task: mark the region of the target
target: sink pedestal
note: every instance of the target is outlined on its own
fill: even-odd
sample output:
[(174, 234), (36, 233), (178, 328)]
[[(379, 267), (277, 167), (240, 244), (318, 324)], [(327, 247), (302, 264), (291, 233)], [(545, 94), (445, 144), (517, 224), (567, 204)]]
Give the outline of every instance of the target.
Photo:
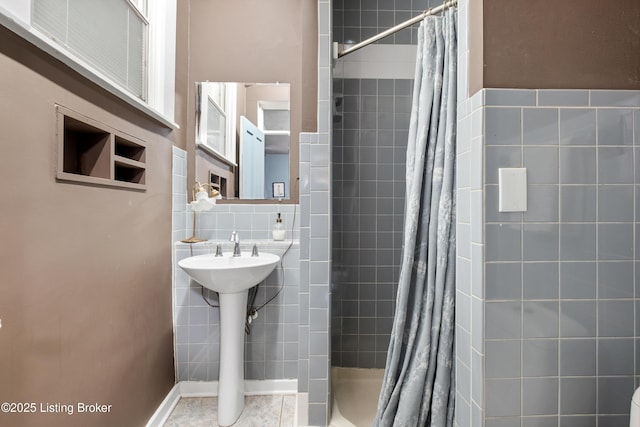
[(244, 408), (244, 332), (246, 320), (246, 307), (249, 289), (266, 279), (280, 261), (280, 256), (268, 253), (261, 253), (258, 257), (244, 253), (237, 256), (227, 254), (220, 256), (210, 254), (193, 256), (181, 260), (177, 263), (190, 277), (205, 287), (219, 293), (220, 319), (220, 356), (218, 392), (218, 425), (229, 426), (236, 422)]
[(244, 342), (247, 300), (248, 296), (248, 290), (236, 293), (219, 293), (220, 319), (220, 359), (218, 393), (218, 425), (223, 426), (229, 426), (235, 423), (239, 417), (244, 407)]

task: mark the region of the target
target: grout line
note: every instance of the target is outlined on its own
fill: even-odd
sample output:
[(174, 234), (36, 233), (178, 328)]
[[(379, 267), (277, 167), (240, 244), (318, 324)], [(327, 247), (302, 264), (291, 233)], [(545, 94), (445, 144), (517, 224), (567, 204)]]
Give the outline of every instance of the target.
[(599, 402), (600, 398), (599, 394), (599, 337), (599, 320), (600, 316), (599, 303), (599, 229), (598, 224), (600, 220), (599, 201), (599, 187), (600, 183), (599, 168), (599, 149), (600, 143), (599, 138), (599, 111), (595, 107), (595, 113), (596, 117), (595, 124), (595, 155), (596, 195), (595, 193), (596, 201), (595, 248), (595, 295), (596, 299), (595, 306), (595, 347), (595, 380), (596, 384), (595, 401), (596, 427), (599, 427)]
[(634, 172), (633, 199), (633, 234), (634, 238), (633, 243), (633, 262), (632, 266), (633, 282), (633, 304), (634, 322), (633, 326), (634, 334), (633, 345), (634, 385), (634, 389), (638, 386), (636, 374), (638, 373), (639, 366), (637, 364), (638, 357), (637, 356), (638, 349), (636, 337), (638, 336), (637, 323), (638, 314), (637, 307), (636, 283), (637, 277), (636, 267), (637, 254), (636, 241), (637, 225), (636, 220), (638, 212), (636, 212), (637, 202), (636, 198), (637, 188), (636, 184), (638, 181), (637, 171), (636, 144), (636, 127), (639, 123), (636, 123), (636, 111), (634, 111), (631, 116), (632, 128), (632, 143), (631, 145), (633, 150), (632, 155), (632, 163)]
[(561, 127), (561, 109), (558, 108), (557, 118), (558, 122), (557, 131), (557, 157), (558, 161), (557, 166), (557, 181), (558, 185), (557, 208), (558, 222), (559, 220), (558, 231), (558, 288), (558, 313), (557, 336), (557, 364), (556, 371), (558, 379), (557, 388), (557, 421), (559, 426), (561, 422), (560, 414), (561, 414), (562, 397), (561, 365), (562, 367), (561, 347), (562, 343), (560, 338), (561, 336), (562, 309), (562, 287), (561, 274), (562, 264), (560, 263), (562, 246), (561, 247), (562, 213), (562, 194), (560, 163), (560, 155)]
[[(520, 263), (520, 323), (521, 321), (520, 330), (520, 382), (520, 418), (524, 417), (524, 387), (525, 381), (523, 377), (524, 363), (524, 295), (524, 262), (525, 258), (524, 247), (524, 213), (519, 215), (520, 231), (521, 246)], [(525, 150), (524, 139), (524, 108), (520, 108), (520, 142), (521, 146), (520, 151), (521, 163), (520, 167), (524, 167), (525, 162), (525, 158), (524, 154)], [(537, 93), (536, 95), (536, 104), (537, 102)]]

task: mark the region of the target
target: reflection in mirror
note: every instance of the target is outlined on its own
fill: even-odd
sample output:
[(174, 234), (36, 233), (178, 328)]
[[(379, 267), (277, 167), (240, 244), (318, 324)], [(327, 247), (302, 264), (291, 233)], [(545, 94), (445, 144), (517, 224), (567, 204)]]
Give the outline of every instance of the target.
[[(220, 166), (209, 171), (209, 182), (224, 198), (257, 199), (290, 199), (290, 84), (274, 83), (203, 82), (196, 85), (196, 146), (212, 158), (211, 162)], [(197, 177), (203, 175), (196, 170)]]

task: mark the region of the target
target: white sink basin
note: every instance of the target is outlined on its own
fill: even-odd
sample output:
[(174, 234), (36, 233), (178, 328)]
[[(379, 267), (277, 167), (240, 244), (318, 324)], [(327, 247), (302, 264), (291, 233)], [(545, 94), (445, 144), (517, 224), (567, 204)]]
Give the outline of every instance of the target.
[(179, 266), (191, 277), (203, 286), (211, 290), (221, 293), (236, 293), (244, 291), (260, 283), (273, 271), (280, 260), (280, 256), (269, 253), (261, 253), (256, 258), (245, 252), (240, 257), (234, 257), (229, 252), (221, 257), (216, 257), (212, 254), (200, 255), (186, 258), (178, 262)]
[(182, 260), (177, 263), (189, 276), (203, 286), (219, 293), (220, 331), (220, 372), (218, 384), (218, 426), (230, 426), (236, 422), (244, 408), (244, 340), (248, 289), (262, 282), (275, 268), (280, 260), (280, 256), (268, 253), (261, 253), (256, 258), (246, 252), (237, 258), (228, 253), (219, 258), (212, 254), (193, 256)]

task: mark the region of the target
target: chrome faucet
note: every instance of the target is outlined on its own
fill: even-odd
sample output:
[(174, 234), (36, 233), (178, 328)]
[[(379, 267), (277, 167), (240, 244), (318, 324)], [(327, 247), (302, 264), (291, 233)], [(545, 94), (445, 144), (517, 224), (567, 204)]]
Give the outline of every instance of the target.
[(234, 257), (238, 257), (241, 256), (240, 247), (240, 239), (238, 233), (235, 231), (233, 231), (229, 239), (229, 241), (234, 242), (234, 246), (233, 255)]

